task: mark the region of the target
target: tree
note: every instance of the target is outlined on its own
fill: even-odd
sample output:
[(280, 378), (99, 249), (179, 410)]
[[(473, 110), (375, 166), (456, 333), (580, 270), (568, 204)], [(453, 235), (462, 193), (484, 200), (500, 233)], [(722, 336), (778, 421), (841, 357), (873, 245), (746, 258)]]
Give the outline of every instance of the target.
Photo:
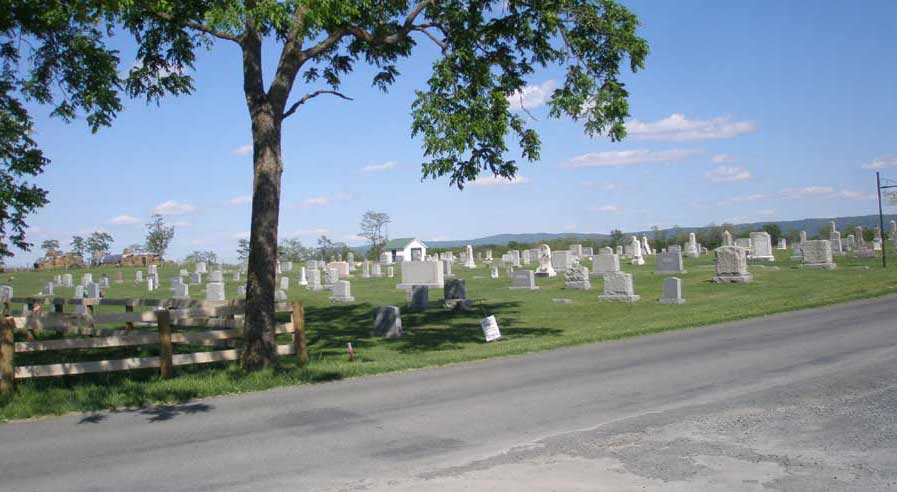
[(371, 244), (370, 250), (373, 254), (373, 258), (377, 258), (381, 252), (383, 246), (388, 240), (384, 229), (391, 221), (389, 215), (385, 213), (369, 210), (363, 215), (360, 227), (361, 231), (359, 235), (368, 240)]
[(156, 254), (163, 257), (169, 246), (175, 232), (173, 226), (166, 226), (163, 217), (158, 214), (153, 214), (149, 223), (146, 224), (147, 229), (146, 244), (146, 251)]
[(47, 191), (29, 182), (30, 178), (41, 174), (50, 161), (33, 138), (34, 130), (32, 117), (26, 105), (46, 105), (52, 108), (50, 115), (70, 122), (80, 112), (86, 114), (86, 121), (93, 132), (109, 124), (113, 116), (122, 107), (117, 92), (121, 88), (117, 51), (104, 46), (108, 34), (106, 21), (113, 13), (103, 12), (91, 1), (48, 2), (19, 0), (4, 2), (0, 8), (0, 257), (12, 256), (9, 244), (27, 251), (31, 245), (26, 239), (27, 217), (48, 202)]
[(46, 240), (41, 243), (41, 249), (44, 250), (47, 256), (54, 254), (58, 251), (60, 246), (59, 241), (55, 240)]
[(73, 236), (72, 240), (70, 244), (73, 253), (83, 258), (85, 253), (87, 250), (87, 246), (86, 242), (83, 237), (79, 236)]
[(214, 252), (209, 250), (203, 251), (198, 251), (193, 252), (189, 255), (185, 257), (184, 262), (189, 263), (193, 263), (204, 262), (210, 265), (217, 264), (217, 254)]
[(112, 236), (107, 233), (97, 231), (89, 235), (85, 243), (86, 249), (95, 261), (105, 254), (108, 254), (113, 240)]
[(290, 238), (282, 241), (278, 247), (278, 256), (279, 260), (284, 261), (298, 262), (303, 261), (310, 256), (308, 249), (304, 247), (299, 239), (294, 238)]
[(331, 256), (335, 255), (336, 248), (335, 243), (331, 240), (325, 235), (321, 235), (317, 241), (318, 247), (318, 251), (321, 260), (327, 260)]
[(126, 248), (133, 254), (140, 254), (145, 252), (145, 245), (140, 243), (134, 243), (130, 245)]
[(622, 245), (624, 236), (622, 231), (618, 229), (613, 229), (610, 234), (611, 238), (611, 243), (615, 246)]
[(780, 227), (776, 224), (766, 224), (762, 227), (762, 231), (767, 232), (770, 236), (772, 243), (776, 243), (780, 237), (784, 237)]
[(249, 240), (244, 238), (238, 239), (237, 253), (237, 257), (240, 262), (244, 261), (248, 259), (249, 253)]
[[(195, 50), (221, 41), (234, 44), (241, 52), (244, 96), (251, 125), (253, 148), (253, 188), (242, 365), (247, 368), (267, 367), (275, 363), (274, 324), (275, 269), (282, 169), (281, 144), (283, 122), (311, 100), (325, 94), (350, 99), (339, 91), (343, 78), (360, 63), (374, 67), (373, 85), (384, 91), (398, 78), (397, 60), (411, 56), (418, 41), (433, 42), (439, 50), (426, 89), (417, 91), (412, 107), (411, 135), (421, 137), (425, 160), (422, 166), (423, 178), (449, 177), (449, 184), (461, 188), (484, 171), (505, 178), (514, 178), (519, 164), (506, 156), (508, 136), (516, 140), (522, 158), (531, 162), (540, 158), (541, 139), (521, 112), (526, 81), (539, 67), (552, 66), (566, 75), (547, 101), (549, 117), (581, 121), (588, 136), (606, 134), (615, 142), (625, 137), (629, 93), (619, 76), (626, 64), (633, 73), (642, 67), (648, 52), (647, 42), (637, 35), (638, 17), (612, 0), (487, 0), (293, 1), (273, 2), (132, 0), (97, 4), (106, 8), (71, 9), (92, 13), (82, 29), (90, 34), (88, 47), (102, 42), (98, 27), (107, 21), (118, 23), (137, 40), (137, 58), (125, 79), (126, 94), (156, 102), (164, 95), (191, 93)], [(100, 73), (99, 97), (82, 98), (94, 125), (105, 124), (120, 107), (117, 97), (116, 52), (98, 47), (100, 61), (109, 61), (90, 71), (98, 61), (75, 57), (91, 79)], [(265, 42), (274, 42), (280, 49), (268, 86), (264, 85), (262, 55)], [(310, 91), (290, 101), (297, 80)], [(24, 2), (34, 8), (44, 2)]]

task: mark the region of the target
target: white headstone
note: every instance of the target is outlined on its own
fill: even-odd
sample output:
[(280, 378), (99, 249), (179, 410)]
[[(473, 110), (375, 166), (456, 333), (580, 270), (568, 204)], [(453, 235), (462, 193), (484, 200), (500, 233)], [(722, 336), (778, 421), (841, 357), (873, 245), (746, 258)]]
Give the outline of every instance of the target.
[(604, 291), (603, 295), (599, 296), (599, 300), (609, 301), (630, 302), (635, 302), (639, 300), (640, 296), (636, 295), (634, 291), (631, 274), (623, 272), (617, 272), (604, 275)]
[(493, 314), (481, 320), (481, 327), (483, 331), (486, 342), (490, 342), (501, 338), (500, 330), (496, 319)]
[(442, 261), (420, 261), (418, 262), (402, 262), (401, 266), (402, 274), (402, 282), (396, 287), (405, 289), (414, 286), (425, 286), (437, 288), (444, 288), (444, 270)]
[(474, 260), (473, 247), (470, 245), (466, 246), (465, 264), (464, 266), (469, 269), (477, 268)]
[(663, 295), (660, 301), (663, 304), (682, 304), (686, 302), (682, 295), (681, 279), (674, 277), (669, 277), (664, 280), (663, 287)]
[(542, 244), (539, 249), (539, 266), (535, 273), (536, 276), (545, 277), (555, 277), (557, 274), (552, 264), (552, 252), (550, 248), (547, 244)]
[(209, 282), (206, 286), (206, 301), (223, 301), (226, 299), (225, 292), (225, 284), (222, 282)]
[(352, 302), (355, 300), (351, 293), (351, 285), (349, 281), (343, 281), (338, 281), (333, 284), (331, 297), (329, 299), (335, 302)]

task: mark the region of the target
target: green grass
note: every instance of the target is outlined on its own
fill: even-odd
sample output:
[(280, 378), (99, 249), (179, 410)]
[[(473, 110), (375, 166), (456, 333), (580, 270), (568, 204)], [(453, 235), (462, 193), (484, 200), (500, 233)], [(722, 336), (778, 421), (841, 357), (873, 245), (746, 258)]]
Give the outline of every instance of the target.
[[(881, 269), (879, 259), (839, 258), (836, 271), (801, 270), (789, 258), (790, 252), (778, 252), (778, 262), (761, 264), (781, 268), (775, 270), (752, 265), (753, 284), (712, 284), (712, 257), (686, 261), (687, 273), (678, 276), (683, 279), (684, 305), (658, 304), (664, 277), (654, 274), (653, 258), (643, 267), (624, 266), (624, 270), (633, 273), (636, 292), (643, 300), (633, 304), (598, 302), (603, 282), (593, 279), (592, 291), (564, 291), (562, 277), (537, 280), (541, 291), (511, 291), (508, 278), (490, 279), (486, 267), (469, 271), (456, 266), (455, 273), (467, 281), (468, 297), (475, 302), (472, 311), (449, 311), (441, 307), (442, 290), (430, 290), (431, 307), (422, 313), (405, 310), (405, 293), (395, 288), (397, 278), (353, 279), (352, 289), (356, 304), (331, 304), (327, 299), (329, 292), (311, 292), (294, 285), (299, 272), (293, 272), (289, 297), (305, 301), (311, 364), (299, 369), (289, 357), (283, 358), (281, 369), (247, 373), (230, 363), (177, 368), (174, 380), (160, 380), (156, 370), (148, 370), (18, 381), (16, 395), (0, 402), (0, 421), (79, 411), (87, 412), (173, 402), (218, 395), (262, 390), (285, 385), (313, 383), (532, 352), (704, 325), (884, 295), (897, 292), (895, 269)], [(155, 347), (98, 351), (17, 355), (17, 364), (55, 362), (153, 354)], [(372, 339), (368, 335), (376, 305), (401, 305), (406, 336), (399, 339)], [(166, 297), (169, 280), (179, 268), (160, 268), (163, 288), (151, 294), (133, 282), (135, 268), (124, 268), (125, 284), (110, 287), (109, 298)], [(13, 284), (17, 298), (32, 295), (58, 271), (0, 274), (0, 285)], [(504, 336), (500, 341), (484, 344), (479, 319), (494, 313)], [(357, 355), (355, 362), (346, 358), (346, 342), (352, 342)], [(114, 279), (114, 269), (90, 268), (96, 280), (105, 271)], [(235, 295), (237, 284), (226, 277), (228, 295)], [(56, 295), (70, 296), (73, 289), (56, 289)], [(554, 298), (573, 299), (573, 304), (556, 304)], [(190, 286), (192, 295), (200, 300), (205, 294)], [(82, 272), (72, 271), (77, 283)]]

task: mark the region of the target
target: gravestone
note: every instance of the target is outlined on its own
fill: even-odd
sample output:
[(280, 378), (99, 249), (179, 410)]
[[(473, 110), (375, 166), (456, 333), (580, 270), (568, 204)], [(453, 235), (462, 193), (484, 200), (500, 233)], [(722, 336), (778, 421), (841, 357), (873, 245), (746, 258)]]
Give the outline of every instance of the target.
[(465, 264), (465, 268), (472, 269), (476, 268), (476, 263), (475, 265), (473, 250), (472, 245), (466, 245)]
[(110, 285), (109, 278), (104, 274), (101, 278), (99, 283), (101, 288), (102, 289), (108, 289)]
[(313, 291), (317, 291), (322, 290), (321, 279), (321, 271), (317, 269), (309, 269), (308, 272), (308, 288)]
[(406, 289), (413, 286), (425, 286), (437, 288), (443, 288), (444, 284), (444, 278), (443, 263), (439, 261), (419, 261), (415, 262), (401, 262), (402, 281), (396, 288)]
[(616, 253), (619, 257), (623, 257), (623, 253), (624, 253), (622, 245), (617, 245), (616, 248)]
[(283, 261), (281, 262), (280, 263), (281, 273), (291, 273), (293, 269), (293, 263), (290, 261)]
[(444, 294), (444, 307), (451, 309), (469, 307), (470, 304), (466, 297), (467, 292), (465, 280), (461, 279), (453, 279), (445, 281)]
[(856, 249), (855, 246), (856, 244), (855, 240), (855, 236), (851, 234), (847, 236), (847, 250), (848, 252), (852, 252)]
[[(203, 274), (207, 273), (207, 264), (204, 262), (197, 262), (195, 265), (195, 272), (198, 273)], [(150, 272), (152, 272), (152, 265), (150, 268)]]
[(513, 250), (508, 253), (511, 255), (511, 266), (516, 267), (521, 267), (521, 252), (518, 250)]
[(787, 239), (785, 238), (779, 238), (777, 246), (778, 251), (779, 250), (787, 250)]
[(686, 244), (685, 251), (686, 256), (690, 258), (697, 258), (699, 255), (699, 251), (697, 247), (696, 237), (694, 233), (689, 233), (688, 239), (688, 243)]
[(839, 231), (834, 231), (830, 233), (830, 238), (832, 254), (840, 256), (844, 253), (842, 245), (841, 235)]
[(663, 252), (656, 255), (656, 274), (673, 274), (686, 273), (682, 256), (679, 252)]
[(93, 282), (92, 274), (90, 273), (83, 273), (81, 279), (81, 285), (85, 287), (89, 284)]
[(404, 335), (399, 307), (395, 306), (383, 306), (376, 309), (375, 314), (373, 328), (370, 334), (372, 337), (395, 338), (400, 337)]
[(499, 271), (498, 267), (492, 267), (491, 270), (490, 277), (493, 279), (498, 279), (499, 277)]
[(362, 278), (370, 278), (371, 276), (371, 263), (370, 261), (365, 259), (362, 263)]
[(481, 320), (481, 326), (486, 342), (490, 342), (501, 338), (501, 333), (497, 321), (494, 316), (495, 315), (491, 315)]
[(391, 253), (387, 252), (385, 252), (380, 254), (380, 264), (384, 265), (388, 265), (393, 263), (393, 259)]
[(660, 301), (663, 304), (682, 304), (686, 302), (682, 295), (681, 279), (674, 277), (669, 277), (664, 280), (663, 287), (663, 295)]
[(743, 248), (748, 253), (751, 249), (751, 242), (750, 238), (736, 238), (735, 241), (735, 246)]
[(715, 249), (716, 263), (716, 275), (713, 279), (714, 282), (721, 283), (750, 283), (753, 279), (753, 275), (748, 271), (747, 262), (747, 255), (745, 249), (737, 246), (726, 246)]
[(734, 245), (733, 240), (731, 233), (727, 230), (724, 230), (722, 234), (722, 245), (725, 246), (730, 246)]
[(308, 285), (307, 273), (306, 266), (305, 268), (304, 266), (300, 268), (300, 271), (299, 286), (304, 287)]
[(414, 285), (407, 289), (409, 300), (409, 308), (413, 310), (423, 310), (427, 308), (429, 303), (429, 287), (425, 285)]
[(237, 282), (241, 281), (241, 275), (240, 271), (234, 271), (232, 275), (232, 281)]
[(382, 277), (382, 268), (381, 264), (377, 263), (373, 263), (371, 266), (371, 272), (372, 276), (378, 278)]
[(202, 273), (198, 272), (196, 272), (190, 275), (190, 284), (195, 285), (196, 285), (202, 284)]
[(530, 270), (519, 270), (513, 272), (511, 275), (511, 279), (512, 283), (510, 288), (513, 290), (538, 290), (539, 288), (535, 282), (535, 273)]
[(208, 282), (223, 282), (223, 272), (219, 270), (215, 270), (217, 271), (213, 271), (208, 274)]
[(206, 286), (206, 301), (222, 301), (225, 299), (224, 292), (224, 282), (209, 282)]
[(72, 274), (63, 274), (62, 277), (62, 286), (67, 288), (71, 288), (73, 285), (73, 278)]
[(343, 261), (335, 261), (327, 264), (327, 269), (334, 269), (337, 271), (339, 279), (345, 279), (349, 277), (349, 270), (348, 263)]
[(557, 272), (564, 272), (575, 263), (575, 259), (570, 251), (560, 250), (552, 253), (551, 258), (551, 267)]
[(654, 253), (651, 248), (647, 238), (644, 234), (641, 239), (641, 245), (643, 253), (643, 255), (654, 255)]
[(115, 274), (115, 283), (119, 284), (123, 283), (123, 275), (121, 271), (116, 271)]
[(42, 290), (41, 294), (45, 296), (53, 296), (54, 294), (54, 283), (52, 282), (47, 282)]
[(284, 276), (280, 278), (280, 286), (279, 288), (283, 290), (288, 290), (289, 288), (289, 277), (285, 276)]
[(814, 240), (803, 243), (803, 259), (802, 268), (823, 269), (835, 269), (836, 265), (833, 261), (831, 242), (827, 240)]
[(866, 245), (864, 237), (864, 231), (862, 226), (856, 226), (854, 235), (856, 244), (856, 249), (863, 249)]
[(350, 251), (350, 252), (347, 253), (346, 263), (347, 261), (349, 268), (349, 273), (353, 273), (356, 270), (355, 265), (355, 257), (354, 253)]
[(288, 301), (288, 297), (286, 292), (283, 290), (279, 289), (275, 291), (275, 302), (284, 302)]
[(180, 269), (178, 275), (178, 276), (185, 277), (189, 276), (189, 271), (185, 269)]
[(638, 239), (633, 235), (630, 242), (631, 257), (632, 256), (631, 264), (633, 265), (640, 266), (644, 265), (645, 262), (643, 257), (641, 244)]
[(14, 296), (14, 290), (12, 286), (6, 285), (2, 285), (0, 288), (0, 302), (5, 303), (9, 302)]
[(583, 249), (582, 244), (574, 244), (569, 246), (569, 251), (572, 255), (576, 257), (580, 257), (583, 256)]
[(343, 280), (338, 280), (333, 285), (332, 289), (332, 294), (329, 299), (334, 302), (352, 302), (356, 299), (351, 294), (351, 285), (349, 281)]
[(76, 298), (84, 298), (85, 296), (85, 291), (84, 287), (80, 285), (76, 285), (74, 289), (74, 292), (73, 297)]
[(393, 266), (389, 266), (388, 268), (387, 266), (387, 277), (390, 278), (394, 278), (395, 275), (395, 271)]
[(151, 292), (155, 290), (158, 286), (156, 281), (157, 277), (150, 275), (152, 276), (148, 276), (146, 281), (147, 287), (147, 291)]
[(493, 254), (492, 250), (487, 250), (486, 253), (486, 261), (489, 262), (493, 261)]
[(566, 289), (579, 290), (591, 290), (591, 284), (589, 278), (589, 269), (586, 267), (577, 263), (567, 269), (564, 274), (565, 286)]
[(245, 298), (246, 296), (246, 286), (244, 285), (239, 285), (237, 289), (237, 294), (238, 298)]
[(454, 275), (452, 272), (452, 262), (447, 259), (443, 259), (439, 261), (441, 261), (443, 265), (444, 276), (445, 278), (454, 277)]
[(174, 292), (174, 297), (177, 299), (185, 299), (189, 298), (189, 289), (188, 285), (178, 282), (173, 286)]
[(635, 294), (632, 281), (632, 275), (624, 272), (617, 272), (604, 275), (604, 286), (603, 295), (599, 296), (599, 300), (607, 301), (626, 302), (635, 302), (639, 300), (640, 296)]
[(751, 258), (754, 260), (763, 260), (774, 261), (775, 257), (773, 256), (771, 238), (768, 232), (750, 232), (751, 250)]
[(149, 275), (158, 275), (158, 269), (157, 265), (149, 265), (148, 267), (148, 271)]
[(96, 299), (101, 298), (101, 290), (99, 284), (90, 281), (87, 285), (85, 289), (87, 298)]
[(523, 265), (528, 265), (532, 263), (531, 253), (530, 250), (523, 250), (521, 254), (521, 260)]
[(539, 249), (539, 267), (535, 272), (535, 276), (544, 277), (555, 277), (557, 274), (552, 265), (552, 253), (550, 247), (546, 244), (542, 244)]
[(592, 274), (593, 277), (601, 277), (607, 274), (618, 272), (620, 271), (620, 257), (609, 248), (602, 248), (597, 255), (592, 258), (593, 273)]

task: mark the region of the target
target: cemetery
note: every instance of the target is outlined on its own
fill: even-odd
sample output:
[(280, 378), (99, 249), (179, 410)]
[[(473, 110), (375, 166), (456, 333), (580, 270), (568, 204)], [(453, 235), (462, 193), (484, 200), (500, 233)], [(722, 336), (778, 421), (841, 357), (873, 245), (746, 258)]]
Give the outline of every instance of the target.
[[(136, 406), (303, 383), (311, 383), (517, 354), (667, 331), (894, 293), (897, 282), (875, 254), (833, 253), (831, 240), (808, 240), (784, 250), (773, 247), (768, 235), (733, 239), (732, 244), (750, 244), (753, 251), (734, 245), (707, 251), (692, 238), (680, 248), (655, 249), (647, 238), (627, 240), (623, 257), (610, 248), (585, 248), (578, 244), (556, 252), (544, 244), (522, 252), (472, 248), (429, 254), (420, 261), (379, 262), (356, 256), (352, 261), (310, 261), (300, 264), (280, 263), (276, 299), (279, 304), (277, 344), (282, 346), (281, 369), (264, 371), (251, 377), (232, 362), (240, 340), (223, 335), (208, 343), (209, 330), (240, 330), (240, 317), (176, 320), (177, 329), (183, 332), (174, 347), (173, 379), (161, 378), (159, 370), (122, 362), (160, 356), (160, 326), (153, 322), (153, 309), (174, 305), (229, 306), (246, 294), (241, 267), (196, 263), (131, 266), (97, 266), (75, 270), (47, 269), (0, 273), (0, 294), (16, 322), (14, 360), (17, 373), (41, 376), (46, 368), (61, 367), (110, 360), (107, 366), (136, 369), (49, 377), (30, 377), (17, 381), (15, 397), (0, 400), (0, 420), (71, 411)], [(88, 303), (95, 320), (79, 333), (26, 329), (56, 310), (79, 321)], [(144, 344), (103, 347), (83, 337), (106, 329), (122, 336), (136, 336)], [(300, 304), (309, 361), (303, 365), (296, 359), (293, 302)], [(33, 347), (65, 345), (93, 349), (41, 352)], [(222, 360), (215, 353), (231, 353)]]

